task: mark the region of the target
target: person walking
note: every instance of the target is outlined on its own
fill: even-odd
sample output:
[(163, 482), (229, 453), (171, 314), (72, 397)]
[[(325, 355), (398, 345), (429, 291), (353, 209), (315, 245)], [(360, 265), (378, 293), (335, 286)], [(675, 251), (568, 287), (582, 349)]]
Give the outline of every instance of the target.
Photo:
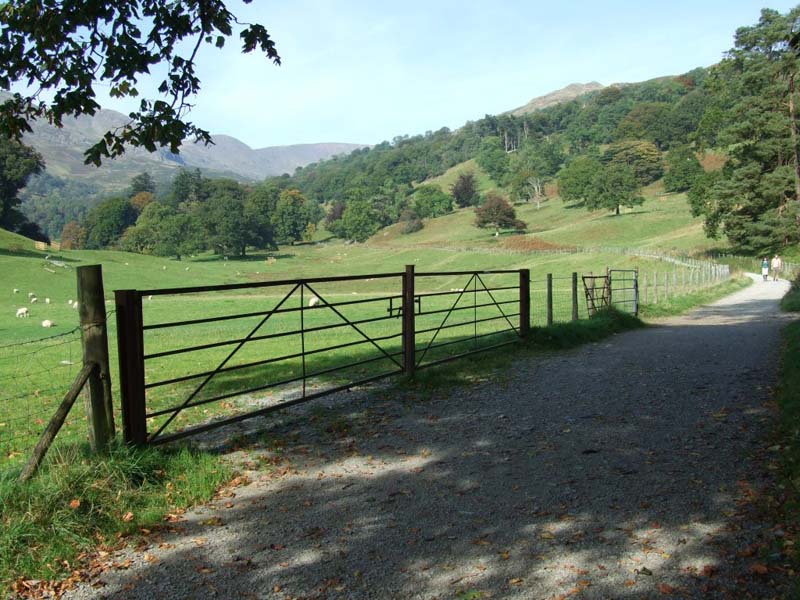
[(768, 259), (764, 256), (761, 263), (761, 273), (763, 278), (763, 282), (768, 280), (769, 270), (770, 265)]
[(771, 265), (773, 277), (773, 281), (777, 281), (779, 279), (780, 273), (782, 270), (782, 260), (776, 253), (771, 261)]

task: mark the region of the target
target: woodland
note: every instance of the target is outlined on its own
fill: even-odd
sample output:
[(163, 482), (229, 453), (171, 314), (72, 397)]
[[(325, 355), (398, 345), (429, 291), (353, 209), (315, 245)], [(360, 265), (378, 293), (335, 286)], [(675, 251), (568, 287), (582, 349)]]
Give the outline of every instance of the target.
[[(89, 184), (68, 181), (43, 172), (45, 164), (34, 150), (11, 138), (0, 139), (0, 227), (39, 239), (60, 239), (63, 248), (113, 248), (162, 256), (180, 256), (207, 250), (224, 255), (244, 256), (249, 248), (269, 248), (313, 239), (319, 228), (348, 241), (363, 242), (384, 227), (402, 221), (404, 233), (420, 230), (427, 220), (458, 209), (476, 209), (476, 226), (524, 231), (526, 224), (515, 218), (513, 203), (539, 202), (556, 193), (563, 202), (616, 214), (643, 201), (641, 188), (661, 179), (667, 192), (686, 192), (693, 215), (702, 217), (707, 236), (724, 239), (732, 250), (750, 255), (781, 251), (800, 242), (800, 169), (798, 151), (795, 77), (799, 66), (796, 26), (800, 7), (785, 14), (764, 8), (758, 23), (737, 29), (733, 45), (720, 63), (680, 75), (607, 87), (556, 105), (517, 116), (509, 113), (485, 116), (454, 131), (445, 128), (411, 136), (401, 136), (255, 184), (205, 177), (199, 170), (181, 169), (172, 182), (155, 182), (146, 171), (133, 178), (127, 191), (108, 198)], [(490, 177), (495, 190), (479, 194), (475, 174), (465, 169), (448, 189), (425, 182), (471, 159)]]

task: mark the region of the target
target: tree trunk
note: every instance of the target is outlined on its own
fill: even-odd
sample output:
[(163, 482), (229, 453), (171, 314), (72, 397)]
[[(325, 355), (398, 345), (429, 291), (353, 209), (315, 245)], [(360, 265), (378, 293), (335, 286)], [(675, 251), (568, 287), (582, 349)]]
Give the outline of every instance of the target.
[(620, 207), (621, 206), (617, 205), (615, 211), (615, 216), (619, 216), (620, 214)]

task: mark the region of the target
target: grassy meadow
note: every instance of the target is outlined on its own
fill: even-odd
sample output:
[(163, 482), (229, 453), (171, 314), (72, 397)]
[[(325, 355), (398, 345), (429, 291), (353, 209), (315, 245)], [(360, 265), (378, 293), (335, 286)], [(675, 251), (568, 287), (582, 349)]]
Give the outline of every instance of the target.
[[(170, 382), (147, 389), (148, 409), (154, 412), (148, 426), (151, 432), (171, 417), (168, 409), (191, 399), (192, 408), (179, 414), (169, 431), (207, 420), (214, 415), (261, 407), (302, 394), (303, 373), (308, 380), (306, 392), (400, 370), (400, 320), (397, 315), (404, 265), (415, 265), (416, 273), (527, 268), (531, 271), (532, 325), (546, 325), (546, 276), (553, 274), (555, 322), (571, 320), (571, 274), (603, 273), (607, 267), (642, 270), (652, 275), (669, 273), (672, 281), (686, 280), (686, 267), (619, 253), (620, 248), (636, 247), (668, 252), (702, 252), (710, 247), (697, 220), (691, 217), (683, 195), (662, 196), (657, 185), (646, 190), (647, 202), (616, 217), (604, 212), (589, 212), (552, 199), (541, 205), (517, 204), (518, 216), (529, 223), (530, 234), (497, 236), (473, 226), (474, 210), (464, 209), (426, 222), (422, 231), (402, 236), (394, 225), (380, 232), (365, 244), (348, 244), (329, 239), (228, 260), (210, 253), (178, 260), (111, 251), (64, 251), (53, 256), (34, 250), (31, 241), (0, 231), (0, 272), (4, 273), (5, 290), (0, 289), (0, 382), (5, 383), (0, 400), (6, 406), (0, 424), (0, 457), (15, 463), (23, 457), (80, 367), (78, 313), (67, 302), (77, 298), (75, 266), (102, 264), (108, 312), (114, 311), (113, 289), (148, 290), (224, 284), (253, 284), (300, 278), (395, 273), (394, 277), (314, 284), (301, 290), (285, 285), (183, 295), (145, 295), (142, 309), (146, 326), (247, 313), (253, 316), (181, 327), (166, 327), (145, 331), (146, 382)], [(474, 348), (473, 337), (488, 334), (482, 345), (514, 339), (510, 329), (518, 325), (515, 288), (492, 293), (494, 300), (505, 303), (498, 308), (483, 287), (516, 287), (517, 275), (493, 275), (471, 283), (469, 276), (417, 277), (417, 294), (441, 294), (422, 298), (422, 315), (417, 316), (417, 354), (425, 363)], [(112, 384), (118, 398), (116, 327), (113, 313), (109, 319)], [(62, 441), (84, 439), (81, 409), (74, 410)], [(226, 370), (195, 391), (209, 373), (215, 370), (247, 335), (255, 336), (225, 363)], [(454, 169), (435, 181), (446, 188), (460, 170)], [(588, 317), (582, 288), (579, 293), (579, 317)], [(309, 298), (316, 294), (324, 300), (323, 305), (309, 310)], [(195, 351), (160, 357), (164, 352), (213, 345)], [(30, 319), (15, 318), (16, 308), (28, 306)], [(425, 352), (430, 342), (452, 344)], [(341, 365), (353, 365), (335, 375), (327, 371)], [(483, 190), (489, 181), (474, 167)], [(261, 324), (265, 314), (279, 306), (280, 311)], [(44, 318), (56, 323), (52, 329), (41, 328)], [(225, 397), (242, 390), (253, 390), (241, 397)], [(296, 335), (302, 318), (306, 336)], [(36, 305), (28, 302), (29, 291), (38, 297)], [(297, 355), (311, 351), (304, 363)], [(358, 330), (344, 323), (355, 320)], [(454, 302), (458, 310), (447, 314)]]

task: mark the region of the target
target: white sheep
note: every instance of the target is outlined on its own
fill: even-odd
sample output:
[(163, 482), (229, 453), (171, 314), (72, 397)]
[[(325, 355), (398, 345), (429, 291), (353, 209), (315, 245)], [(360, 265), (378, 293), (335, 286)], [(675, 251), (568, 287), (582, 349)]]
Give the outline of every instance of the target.
[(55, 322), (47, 319), (42, 321), (41, 326), (44, 328), (51, 328), (55, 326)]
[(13, 291), (14, 295), (15, 294), (19, 293), (19, 289), (18, 288), (14, 288)]
[(79, 308), (79, 304), (78, 301), (75, 301), (72, 306), (72, 308), (77, 310)]
[(16, 312), (16, 317), (19, 318), (25, 318), (29, 317), (29, 311), (27, 307), (21, 307), (23, 308), (18, 308)]
[(317, 297), (315, 296), (309, 299), (308, 306), (310, 307), (314, 307), (319, 305), (320, 301), (321, 300)]
[(185, 267), (185, 271), (189, 271), (189, 267), (187, 267), (189, 266)]
[(49, 304), (48, 305), (51, 303), (51, 299), (48, 297), (46, 297), (45, 300), (45, 304)]
[(150, 295), (148, 297), (148, 301), (152, 301), (153, 297), (154, 296)]
[(28, 292), (28, 297), (30, 298), (34, 296), (35, 294), (32, 292)]
[(38, 302), (38, 298), (35, 296), (34, 296), (30, 298), (30, 303), (33, 304)]
[(167, 267), (166, 266), (162, 266), (162, 270), (166, 270)]
[(73, 302), (73, 300), (72, 299), (68, 299), (67, 302), (69, 306), (71, 306)]

